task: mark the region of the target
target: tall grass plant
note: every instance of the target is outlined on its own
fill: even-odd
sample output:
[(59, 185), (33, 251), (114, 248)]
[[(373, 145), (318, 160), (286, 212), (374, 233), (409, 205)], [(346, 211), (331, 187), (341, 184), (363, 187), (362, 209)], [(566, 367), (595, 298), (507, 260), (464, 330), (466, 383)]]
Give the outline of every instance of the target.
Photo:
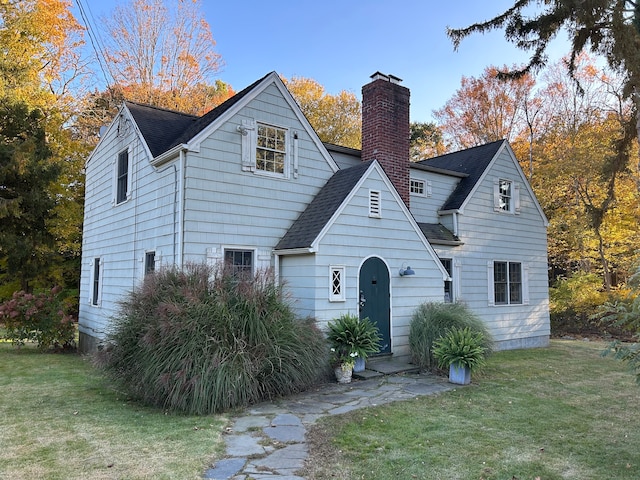
[(468, 328), (473, 332), (480, 332), (483, 337), (482, 347), (487, 355), (493, 350), (493, 340), (491, 335), (484, 323), (465, 305), (461, 303), (444, 303), (428, 302), (420, 305), (413, 314), (410, 326), (409, 339), (410, 350), (413, 362), (425, 369), (431, 370), (437, 367), (438, 363), (433, 354), (433, 344), (453, 328), (461, 329)]
[(244, 406), (263, 400), (293, 393), (306, 389), (318, 379), (326, 362), (326, 345), (324, 337), (311, 320), (297, 319), (269, 272), (262, 272), (252, 278), (238, 278), (222, 268), (214, 269), (201, 264), (192, 264), (183, 270), (169, 269), (149, 275), (141, 286), (133, 291), (123, 303), (107, 346), (99, 358), (107, 373), (132, 395), (151, 405), (192, 414), (207, 414)]

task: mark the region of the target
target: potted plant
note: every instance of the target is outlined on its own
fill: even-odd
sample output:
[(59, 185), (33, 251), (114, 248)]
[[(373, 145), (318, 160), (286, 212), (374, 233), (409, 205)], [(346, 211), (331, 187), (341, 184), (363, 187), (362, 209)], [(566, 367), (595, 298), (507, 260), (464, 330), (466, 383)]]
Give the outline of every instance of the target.
[(336, 351), (340, 354), (336, 356), (345, 359), (352, 359), (354, 362), (354, 372), (363, 371), (365, 367), (364, 362), (368, 356), (379, 351), (379, 343), (381, 339), (377, 326), (367, 318), (362, 319), (352, 314), (344, 314), (334, 320), (329, 322), (327, 337), (335, 357)]
[(331, 347), (331, 352), (330, 361), (338, 383), (350, 383), (351, 381), (356, 359), (358, 354), (345, 347), (340, 346), (336, 347)]
[(452, 328), (443, 336), (434, 342), (433, 350), (433, 354), (438, 363), (441, 368), (449, 367), (449, 381), (453, 383), (465, 385), (470, 383), (471, 372), (484, 366), (487, 349), (484, 345), (484, 336), (481, 332), (473, 331), (468, 327), (463, 328)]

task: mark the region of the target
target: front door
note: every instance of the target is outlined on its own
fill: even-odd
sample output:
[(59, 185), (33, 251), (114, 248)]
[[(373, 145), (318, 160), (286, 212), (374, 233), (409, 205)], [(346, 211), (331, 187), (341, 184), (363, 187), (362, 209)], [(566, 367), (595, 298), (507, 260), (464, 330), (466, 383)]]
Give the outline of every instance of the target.
[(382, 339), (381, 343), (380, 354), (391, 353), (390, 308), (390, 282), (388, 270), (386, 265), (379, 257), (371, 257), (364, 262), (360, 270), (359, 284), (360, 306), (359, 317), (362, 319), (368, 317), (378, 328)]

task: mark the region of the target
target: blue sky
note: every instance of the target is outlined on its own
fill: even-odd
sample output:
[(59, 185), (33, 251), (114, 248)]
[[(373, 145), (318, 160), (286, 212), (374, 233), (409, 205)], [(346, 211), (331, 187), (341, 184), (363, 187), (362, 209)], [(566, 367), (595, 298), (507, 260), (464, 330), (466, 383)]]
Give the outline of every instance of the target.
[[(441, 108), (459, 87), (462, 76), (479, 77), (488, 65), (511, 65), (527, 61), (528, 55), (506, 42), (501, 31), (472, 36), (464, 41), (456, 53), (445, 32), (447, 26), (460, 27), (491, 18), (513, 5), (513, 0), (458, 0), (449, 2), (438, 0), (326, 0), (319, 2), (307, 2), (303, 0), (274, 0), (270, 2), (251, 0), (226, 1), (202, 0), (203, 12), (225, 64), (217, 77), (238, 91), (273, 70), (287, 78), (295, 76), (311, 78), (323, 85), (328, 93), (335, 94), (343, 90), (353, 92), (360, 99), (362, 85), (368, 83), (370, 75), (377, 71), (398, 76), (411, 91), (411, 121), (432, 121), (432, 110)], [(108, 13), (123, 0), (84, 0), (96, 19)], [(555, 61), (568, 51), (567, 43), (560, 39), (553, 44), (550, 57)], [(80, 16), (74, 7), (74, 13), (80, 21)]]

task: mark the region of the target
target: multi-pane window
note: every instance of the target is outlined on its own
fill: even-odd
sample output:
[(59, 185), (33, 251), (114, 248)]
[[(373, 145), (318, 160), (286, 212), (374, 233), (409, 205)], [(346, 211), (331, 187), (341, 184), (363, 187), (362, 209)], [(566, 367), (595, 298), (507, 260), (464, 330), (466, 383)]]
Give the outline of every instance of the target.
[(494, 297), (495, 304), (523, 304), (522, 287), (522, 264), (517, 262), (494, 262), (493, 267)]
[(422, 180), (411, 179), (410, 182), (410, 193), (419, 195), (424, 196), (425, 194), (425, 182)]
[(259, 124), (257, 128), (256, 170), (272, 173), (285, 174), (286, 145), (286, 130), (271, 126), (263, 125)]
[(101, 275), (100, 268), (100, 258), (94, 258), (93, 264), (92, 287), (91, 304), (95, 306), (99, 305), (100, 295), (100, 273)]
[(156, 264), (155, 255), (156, 257), (155, 251), (150, 251), (152, 252), (146, 252), (145, 255), (145, 275), (147, 275), (154, 272), (155, 270), (155, 262)]
[(508, 180), (499, 179), (499, 206), (500, 210), (508, 212), (512, 212), (512, 182)]
[(116, 204), (119, 204), (127, 200), (129, 180), (128, 178), (129, 172), (129, 166), (128, 151), (126, 150), (118, 154), (116, 177)]
[[(450, 280), (444, 280), (444, 303), (453, 303), (453, 282)], [(453, 277), (452, 272), (452, 259), (440, 259), (443, 266), (451, 278)]]
[(237, 278), (247, 278), (253, 275), (253, 251), (249, 250), (240, 250), (226, 249), (224, 255), (225, 268), (226, 268), (230, 271), (231, 275)]
[(345, 299), (344, 285), (345, 267), (343, 266), (330, 266), (330, 301), (344, 301)]

